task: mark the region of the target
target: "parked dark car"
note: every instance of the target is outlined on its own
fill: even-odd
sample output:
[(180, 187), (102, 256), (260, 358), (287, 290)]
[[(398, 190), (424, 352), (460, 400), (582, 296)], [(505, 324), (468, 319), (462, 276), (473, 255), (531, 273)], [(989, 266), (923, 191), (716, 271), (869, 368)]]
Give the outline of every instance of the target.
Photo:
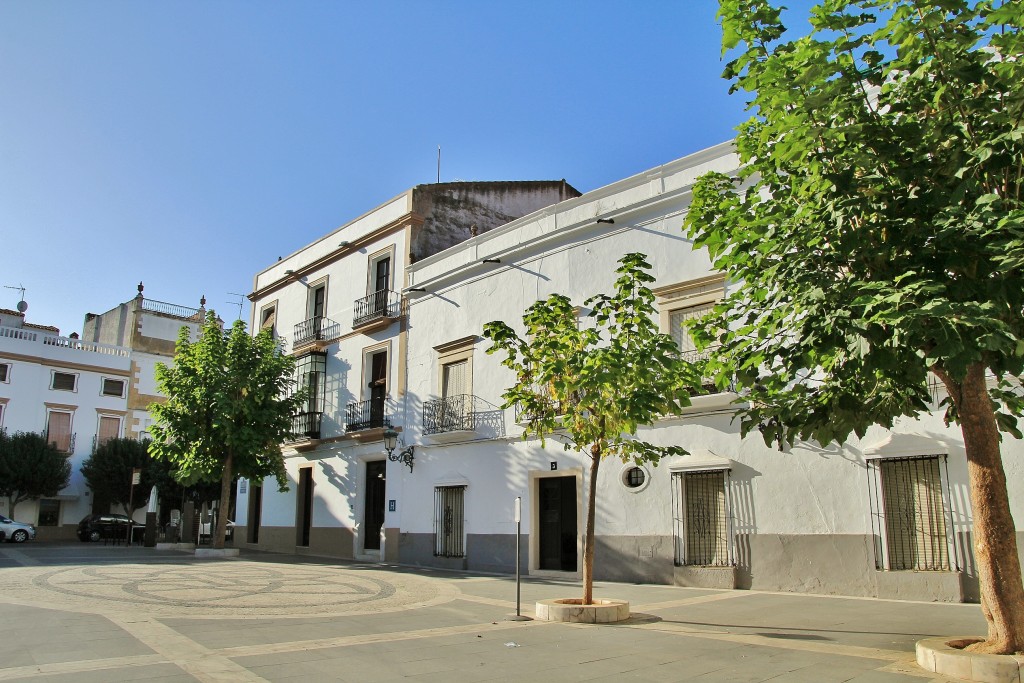
[[(107, 513), (89, 515), (82, 519), (78, 525), (77, 536), (82, 542), (94, 542), (102, 540), (122, 540), (126, 539), (129, 520), (127, 516), (120, 514)], [(138, 540), (143, 532), (145, 525), (131, 520), (133, 541)]]

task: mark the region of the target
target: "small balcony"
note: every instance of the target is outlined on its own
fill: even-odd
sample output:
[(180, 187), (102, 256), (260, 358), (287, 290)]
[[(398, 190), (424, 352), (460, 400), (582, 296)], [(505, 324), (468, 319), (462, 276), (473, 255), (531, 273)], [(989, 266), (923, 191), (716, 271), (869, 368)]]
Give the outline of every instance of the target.
[(304, 412), (293, 415), (292, 424), (293, 439), (298, 440), (318, 440), (321, 435), (321, 428), (323, 412)]
[(346, 432), (355, 432), (376, 429), (382, 429), (392, 426), (390, 417), (385, 414), (385, 400), (366, 400), (358, 402), (349, 403), (346, 407)]
[(467, 394), (461, 394), (423, 402), (423, 431), (425, 435), (429, 435), (456, 432), (475, 431), (477, 413), (475, 406), (477, 400), (475, 396)]
[[(702, 365), (714, 355), (718, 353), (721, 347), (716, 344), (702, 350), (692, 350), (679, 353), (681, 358), (685, 362), (698, 365)], [(702, 377), (700, 387), (693, 387), (691, 396), (702, 396), (721, 393), (721, 391), (716, 385), (713, 378), (709, 377)], [(731, 382), (728, 391), (733, 391), (733, 386)]]
[(292, 344), (293, 353), (312, 347), (319, 349), (326, 347), (329, 341), (340, 336), (340, 327), (338, 323), (323, 316), (316, 316), (295, 325)]
[(354, 301), (352, 330), (365, 331), (384, 328), (400, 315), (400, 304), (401, 298), (398, 292), (387, 290), (380, 290)]
[(49, 444), (56, 448), (58, 452), (70, 455), (75, 451), (76, 434), (72, 433), (53, 431), (44, 431), (44, 437)]

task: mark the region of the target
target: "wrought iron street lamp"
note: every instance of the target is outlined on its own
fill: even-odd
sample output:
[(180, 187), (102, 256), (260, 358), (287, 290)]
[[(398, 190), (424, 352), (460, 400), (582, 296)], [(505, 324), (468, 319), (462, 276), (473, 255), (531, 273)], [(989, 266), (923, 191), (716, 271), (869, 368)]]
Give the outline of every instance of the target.
[(397, 454), (393, 452), (399, 444), (399, 435), (397, 431), (390, 427), (383, 432), (383, 443), (389, 460), (393, 462), (400, 462), (410, 468), (410, 474), (413, 470), (414, 450), (414, 445), (407, 446)]

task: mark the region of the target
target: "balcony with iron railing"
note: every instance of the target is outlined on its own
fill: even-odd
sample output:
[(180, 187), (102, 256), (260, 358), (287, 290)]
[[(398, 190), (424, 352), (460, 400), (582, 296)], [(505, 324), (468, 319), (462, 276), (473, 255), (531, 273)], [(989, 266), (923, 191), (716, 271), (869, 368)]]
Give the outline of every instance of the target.
[(474, 431), (476, 427), (477, 407), (478, 399), (470, 394), (459, 394), (424, 402), (422, 419), (423, 433), (428, 435), (462, 431)]
[[(721, 345), (715, 344), (704, 349), (698, 350), (689, 350), (680, 353), (680, 358), (685, 362), (693, 364), (702, 364), (719, 352)], [(714, 394), (722, 393), (712, 377), (705, 376), (701, 378), (701, 386), (693, 388), (692, 396), (703, 396)], [(728, 391), (733, 391), (733, 386), (731, 382)]]
[(353, 329), (364, 331), (371, 327), (376, 328), (385, 326), (400, 315), (400, 307), (401, 298), (398, 292), (387, 290), (379, 290), (371, 294), (356, 300), (353, 307)]
[(346, 407), (346, 432), (354, 432), (375, 429), (380, 429), (393, 426), (390, 417), (386, 415), (385, 401), (381, 399), (373, 399), (349, 403)]
[(295, 325), (292, 343), (292, 353), (312, 347), (320, 348), (326, 346), (330, 341), (340, 336), (340, 324), (324, 316), (314, 316)]
[(54, 432), (51, 434), (49, 430), (44, 430), (43, 435), (46, 441), (50, 444), (55, 447), (58, 452), (69, 455), (75, 453), (76, 433), (58, 432)]
[(292, 441), (318, 440), (321, 436), (321, 431), (323, 412), (319, 411), (309, 411), (295, 414), (292, 419)]

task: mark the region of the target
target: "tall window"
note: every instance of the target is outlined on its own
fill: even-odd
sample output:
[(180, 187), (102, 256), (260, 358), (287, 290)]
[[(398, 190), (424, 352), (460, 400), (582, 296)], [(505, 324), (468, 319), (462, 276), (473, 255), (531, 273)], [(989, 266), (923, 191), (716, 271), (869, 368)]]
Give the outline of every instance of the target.
[(10, 372), (11, 364), (7, 363), (0, 363), (0, 383), (8, 383), (10, 380)]
[(276, 322), (276, 305), (271, 305), (262, 309), (260, 315), (260, 331), (269, 330), (272, 337), (277, 337), (275, 326)]
[(389, 290), (390, 280), (391, 260), (389, 256), (376, 261), (374, 265), (374, 292), (379, 292)]
[(711, 311), (714, 304), (708, 303), (669, 311), (669, 321), (670, 333), (684, 355), (695, 355), (697, 351), (689, 332), (683, 325), (687, 321), (701, 317)]
[(460, 360), (460, 361), (444, 364), (442, 368), (442, 398), (448, 398), (454, 396), (470, 393), (468, 385), (468, 372), (469, 364), (468, 360)]
[(100, 415), (97, 436), (97, 447), (101, 446), (111, 439), (120, 437), (121, 421), (120, 417)]
[(874, 530), (885, 537), (876, 541), (876, 552), (883, 551), (882, 567), (890, 570), (947, 571), (951, 570), (951, 537), (948, 531), (949, 511), (943, 493), (942, 470), (945, 456), (926, 456), (882, 459), (869, 461), (869, 467), (873, 472), (873, 488), (871, 500), (873, 517), (881, 518)]
[(316, 439), (320, 438), (322, 418), (326, 395), (326, 352), (311, 352), (302, 356), (297, 360), (295, 369), (296, 389), (305, 396), (305, 402), (293, 419), (293, 432), (300, 436)]
[(464, 557), (465, 553), (463, 540), (464, 534), (464, 499), (465, 485), (456, 486), (440, 486), (435, 488), (434, 524), (435, 532), (435, 555), (442, 557)]
[(47, 424), (46, 433), (47, 441), (55, 446), (59, 451), (67, 453), (71, 452), (73, 442), (71, 429), (72, 413), (62, 411), (50, 410), (47, 415)]
[(681, 565), (714, 566), (732, 565), (731, 518), (730, 502), (728, 494), (728, 469), (713, 470), (673, 473), (674, 520), (675, 524), (676, 562)]

